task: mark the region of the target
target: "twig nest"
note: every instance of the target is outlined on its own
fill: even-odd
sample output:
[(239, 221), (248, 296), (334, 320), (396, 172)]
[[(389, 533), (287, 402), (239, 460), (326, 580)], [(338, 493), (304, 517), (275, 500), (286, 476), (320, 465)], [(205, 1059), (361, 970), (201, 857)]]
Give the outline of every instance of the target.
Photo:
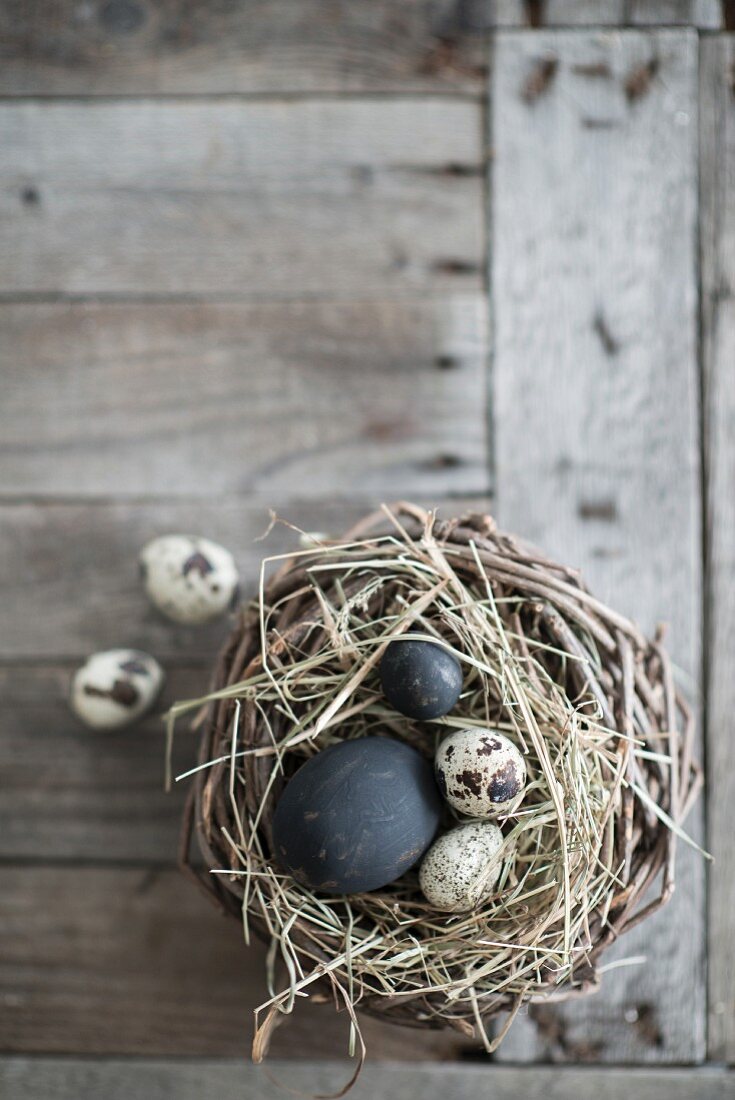
[(144, 547), (139, 558), (140, 573), (149, 599), (159, 611), (174, 622), (191, 625), (200, 625), (218, 618), (234, 605), (238, 592), (239, 578), (234, 559), (228, 550), (212, 540), (188, 535), (173, 534), (156, 537)]
[(441, 802), (431, 769), (424, 757), (405, 743), (382, 737), (369, 737), (335, 743), (306, 762), (289, 782), (278, 803), (273, 820), (274, 855), (300, 883), (320, 892), (350, 894), (379, 889), (398, 878), (424, 854), (439, 825)]
[(425, 897), (435, 909), (450, 912), (462, 912), (470, 910), (492, 893), (499, 879), (502, 867), (499, 854), (503, 844), (503, 834), (496, 824), (489, 822), (471, 822), (455, 827), (436, 840), (422, 860), (419, 875), (419, 883)]
[[(273, 991), (254, 1048), (260, 1058), (271, 1026), (320, 981), (327, 1000), (401, 1023), (422, 1027), (451, 1026), (491, 1047), (489, 1021), (530, 1001), (580, 994), (596, 987), (599, 958), (626, 930), (666, 901), (673, 887), (673, 837), (699, 790), (700, 772), (692, 757), (693, 721), (659, 638), (650, 642), (632, 623), (594, 598), (575, 570), (556, 564), (477, 513), (440, 523), (432, 514), (404, 502), (365, 519), (342, 537), (263, 564), (262, 598), (243, 610), (216, 668), (182, 845), (195, 833), (200, 858), (189, 869), (229, 912), (272, 944), (272, 956), (287, 960), (284, 984)], [(462, 812), (498, 812), (516, 792), (517, 808), (444, 834), (420, 876), (410, 867), (398, 877), (367, 878), (345, 898), (324, 891), (331, 878), (297, 874), (314, 856), (311, 837), (302, 859), (307, 807), (297, 799), (299, 777), (341, 746), (375, 738), (405, 743), (431, 769), (437, 747), (443, 775), (451, 747), (470, 745), (487, 738), (487, 773), (480, 776), (481, 805), (463, 801)], [(462, 690), (447, 716), (432, 720), (404, 716), (384, 696), (380, 668), (390, 645), (403, 637), (434, 643), (462, 665)], [(397, 787), (387, 778), (383, 797), (369, 801), (365, 787), (335, 795), (330, 814), (369, 823), (364, 843), (379, 851), (382, 841), (372, 812), (397, 821)], [(297, 805), (294, 828), (279, 819), (290, 790)], [(497, 871), (498, 824), (503, 830), (502, 876), (489, 888)], [(406, 865), (419, 847), (406, 824)], [(202, 707), (197, 700), (175, 707), (172, 717)], [(444, 878), (428, 874), (443, 854)], [(451, 828), (454, 811), (444, 802), (444, 828)], [(338, 852), (339, 828), (324, 834)], [(446, 775), (447, 797), (454, 788), (453, 763)], [(462, 837), (464, 857), (447, 861)], [(449, 905), (471, 905), (457, 919)], [(395, 852), (391, 824), (385, 843)]]
[(150, 655), (136, 649), (114, 649), (93, 654), (73, 677), (70, 702), (74, 713), (90, 728), (98, 730), (111, 730), (123, 728), (135, 722), (151, 709), (159, 694), (163, 681), (163, 672), (157, 661)]
[(434, 719), (445, 715), (455, 706), (462, 689), (462, 671), (458, 660), (439, 644), (423, 640), (397, 639), (389, 644), (380, 664), (380, 674), (383, 693), (391, 705), (402, 714), (410, 718), (422, 720)]
[(511, 740), (498, 731), (481, 728), (468, 728), (453, 732), (440, 743), (435, 759), (435, 770), (438, 785), (444, 797), (457, 811), (470, 817), (485, 818), (504, 813), (515, 807), (526, 780), (526, 767), (523, 755)]

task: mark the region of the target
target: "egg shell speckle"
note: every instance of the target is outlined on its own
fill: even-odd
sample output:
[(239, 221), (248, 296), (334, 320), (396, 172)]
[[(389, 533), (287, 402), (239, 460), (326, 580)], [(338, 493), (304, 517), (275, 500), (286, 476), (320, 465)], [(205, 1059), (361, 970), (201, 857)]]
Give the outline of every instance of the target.
[(218, 618), (234, 605), (238, 594), (239, 577), (233, 557), (228, 550), (211, 540), (189, 535), (165, 535), (152, 540), (142, 550), (139, 560), (141, 574), (147, 595), (151, 601), (167, 618), (182, 624), (199, 625)]
[(493, 892), (501, 873), (502, 861), (497, 858), (504, 839), (499, 826), (489, 822), (470, 822), (456, 827), (443, 835), (434, 843), (425, 856), (419, 872), (419, 883), (426, 899), (437, 909), (448, 912), (464, 912), (473, 908)]
[(305, 763), (287, 783), (273, 817), (273, 843), (275, 859), (289, 870), (295, 879), (319, 891), (335, 894), (358, 893), (379, 888), (395, 880), (420, 859), (432, 841), (439, 824), (442, 805), (429, 761), (406, 743), (383, 737), (364, 737), (328, 746)]
[(516, 746), (504, 734), (488, 729), (470, 728), (454, 732), (441, 741), (435, 757), (435, 772), (439, 788), (445, 798), (457, 811), (470, 817), (483, 818), (490, 817), (515, 807), (526, 781), (526, 767), (524, 757)]
[(160, 691), (164, 677), (162, 669), (155, 659), (142, 651), (130, 649), (114, 649), (93, 654), (74, 676), (71, 691), (71, 706), (76, 715), (90, 728), (101, 730), (120, 729), (133, 723), (150, 710)]

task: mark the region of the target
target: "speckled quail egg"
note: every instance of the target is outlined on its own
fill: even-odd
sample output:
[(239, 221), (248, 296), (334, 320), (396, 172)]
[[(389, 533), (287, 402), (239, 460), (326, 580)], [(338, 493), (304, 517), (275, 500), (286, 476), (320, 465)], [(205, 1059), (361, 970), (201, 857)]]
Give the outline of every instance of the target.
[(149, 599), (168, 618), (179, 623), (197, 625), (216, 619), (233, 606), (237, 598), (239, 577), (233, 557), (224, 547), (208, 539), (185, 535), (166, 535), (154, 539), (145, 546), (140, 555), (140, 570)]
[(76, 673), (72, 681), (71, 706), (76, 715), (90, 728), (101, 730), (120, 729), (135, 722), (152, 707), (160, 691), (164, 678), (162, 669), (155, 659), (142, 651), (131, 649), (116, 649), (95, 653)]
[(515, 807), (525, 785), (526, 769), (524, 757), (512, 741), (499, 732), (481, 728), (468, 728), (451, 733), (440, 744), (435, 755), (435, 770), (438, 786), (444, 797), (457, 811), (470, 817), (485, 818), (506, 812)]
[(419, 873), (420, 887), (427, 900), (437, 909), (448, 912), (463, 912), (473, 908), (493, 892), (501, 873), (502, 861), (498, 856), (503, 843), (503, 834), (498, 826), (489, 822), (471, 822), (455, 827), (437, 839), (423, 859)]

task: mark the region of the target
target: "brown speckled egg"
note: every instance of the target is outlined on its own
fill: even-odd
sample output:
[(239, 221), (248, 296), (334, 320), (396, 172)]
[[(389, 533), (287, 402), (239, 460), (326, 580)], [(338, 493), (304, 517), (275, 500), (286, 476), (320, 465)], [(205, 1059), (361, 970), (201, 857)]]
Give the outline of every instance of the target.
[(441, 741), (435, 757), (435, 770), (438, 786), (445, 799), (460, 813), (477, 818), (488, 818), (512, 809), (524, 787), (526, 779), (525, 761), (519, 749), (504, 735), (495, 731), (479, 728), (469, 728), (454, 732)]
[(431, 847), (422, 861), (419, 874), (419, 882), (423, 894), (434, 908), (447, 912), (464, 912), (473, 908), (493, 892), (500, 876), (502, 862), (498, 857), (504, 838), (499, 826), (489, 822), (470, 822), (453, 828), (438, 839)]
[(153, 657), (139, 650), (127, 649), (117, 649), (95, 653), (74, 675), (70, 700), (73, 711), (89, 728), (100, 730), (117, 730), (132, 724), (151, 709), (160, 691), (164, 677), (161, 667)]
[(144, 547), (139, 558), (140, 573), (149, 599), (166, 617), (177, 623), (197, 625), (209, 622), (224, 614), (237, 601), (238, 585), (238, 572), (232, 555), (222, 546), (208, 539), (195, 536), (174, 534), (157, 537)]

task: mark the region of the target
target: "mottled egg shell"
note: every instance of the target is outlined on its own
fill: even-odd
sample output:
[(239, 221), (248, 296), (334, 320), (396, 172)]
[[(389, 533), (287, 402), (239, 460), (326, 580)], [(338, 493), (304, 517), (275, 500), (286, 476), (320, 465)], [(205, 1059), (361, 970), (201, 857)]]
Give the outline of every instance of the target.
[(76, 673), (72, 681), (71, 704), (74, 713), (89, 727), (100, 730), (120, 729), (134, 722), (152, 707), (160, 691), (163, 681), (163, 671), (155, 659), (146, 653), (131, 649), (114, 649), (93, 654)]
[(435, 771), (438, 785), (446, 800), (459, 812), (471, 817), (485, 818), (510, 810), (525, 786), (526, 774), (525, 760), (518, 748), (504, 735), (495, 731), (479, 728), (469, 728), (451, 733), (439, 745), (435, 759)]
[(460, 665), (454, 656), (441, 646), (428, 641), (396, 639), (389, 644), (380, 662), (380, 675), (383, 694), (390, 704), (407, 717), (419, 720), (433, 719), (447, 714), (456, 704), (462, 689), (462, 673)]
[(422, 856), (432, 840), (440, 821), (441, 801), (429, 762), (407, 744), (381, 737), (367, 737), (338, 743), (323, 750), (306, 762), (289, 781), (279, 801), (273, 819), (274, 856), (300, 882), (318, 891), (342, 895), (377, 889), (397, 879)]
[(449, 912), (463, 912), (473, 908), (493, 892), (500, 876), (502, 861), (497, 857), (504, 840), (499, 826), (489, 822), (471, 822), (457, 826), (438, 838), (425, 855), (420, 868), (419, 881), (423, 894), (434, 908)]
[(152, 603), (168, 618), (178, 623), (198, 625), (216, 619), (233, 606), (237, 598), (239, 577), (233, 557), (224, 547), (210, 540), (188, 535), (166, 535), (154, 539), (145, 546), (140, 555), (140, 568), (146, 592)]

